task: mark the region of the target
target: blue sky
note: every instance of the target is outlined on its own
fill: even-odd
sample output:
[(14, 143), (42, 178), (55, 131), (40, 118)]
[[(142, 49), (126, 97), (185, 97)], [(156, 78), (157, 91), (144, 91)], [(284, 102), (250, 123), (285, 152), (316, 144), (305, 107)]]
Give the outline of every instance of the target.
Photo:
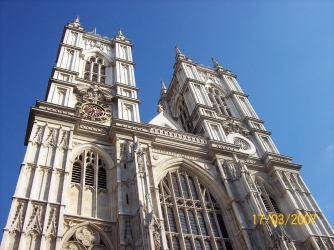
[(155, 116), (160, 92), (160, 78), (168, 85), (172, 76), (176, 44), (181, 51), (197, 63), (212, 66), (210, 57), (213, 56), (218, 62), (238, 76), (237, 80), (245, 93), (249, 95), (249, 99), (260, 119), (265, 120), (265, 127), (272, 132), (272, 137), (281, 154), (294, 157), (294, 163), (304, 165), (300, 173), (333, 227), (334, 223), (334, 133), (334, 1), (151, 1), (96, 1), (96, 3), (85, 1), (1, 1), (0, 80), (0, 89), (1, 103), (0, 118), (1, 198), (0, 229), (5, 226), (11, 202), (25, 150), (23, 143), (30, 107), (34, 105), (36, 100), (44, 100), (47, 85), (55, 59), (63, 28), (66, 23), (74, 20), (76, 15), (80, 15), (80, 21), (88, 31), (96, 27), (99, 35), (111, 37), (116, 35), (118, 28), (122, 28), (124, 35), (134, 42), (133, 58), (136, 63), (135, 74), (137, 85), (140, 89), (139, 96), (142, 101), (140, 109), (142, 122), (148, 122)]

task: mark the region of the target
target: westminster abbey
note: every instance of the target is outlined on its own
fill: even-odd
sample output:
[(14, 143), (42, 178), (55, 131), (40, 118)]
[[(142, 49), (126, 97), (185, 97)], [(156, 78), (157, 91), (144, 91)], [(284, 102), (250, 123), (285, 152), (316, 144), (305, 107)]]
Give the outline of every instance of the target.
[(259, 118), (238, 83), (235, 75), (212, 58), (213, 67), (207, 67), (194, 62), (176, 47), (174, 73), (167, 88), (162, 80), (157, 110), (159, 114), (148, 123), (140, 122), (138, 90), (135, 79), (132, 51), (133, 45), (120, 29), (113, 39), (86, 31), (77, 18), (65, 26), (57, 54), (57, 60), (48, 82), (46, 98), (31, 108), (25, 139), (26, 150), (1, 245), (1, 250), (150, 250), (196, 250), (200, 249), (219, 250), (317, 250), (334, 249), (334, 235), (331, 227), (300, 175), (300, 165), (293, 163), (291, 157), (280, 154), (264, 125), (264, 121)]

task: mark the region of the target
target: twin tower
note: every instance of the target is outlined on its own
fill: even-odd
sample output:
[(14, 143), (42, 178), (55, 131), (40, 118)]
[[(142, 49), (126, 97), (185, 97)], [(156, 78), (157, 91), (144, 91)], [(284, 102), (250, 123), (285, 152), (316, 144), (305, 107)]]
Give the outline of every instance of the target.
[(161, 93), (158, 108), (159, 114), (148, 123), (140, 123), (138, 91), (135, 80), (131, 41), (120, 32), (112, 39), (86, 31), (77, 18), (65, 26), (57, 56), (57, 64), (52, 70), (45, 101), (37, 101), (35, 106), (31, 108), (25, 142), (27, 147), (1, 244), (1, 250), (35, 250), (39, 249), (54, 250), (141, 250), (145, 249), (196, 250), (201, 249), (224, 250), (297, 250), (334, 249), (334, 238), (332, 229), (298, 172), (302, 166), (292, 163), (292, 158), (280, 154), (266, 129), (249, 102), (247, 94), (243, 93), (233, 73), (212, 59), (214, 68), (205, 67), (194, 62), (177, 48), (173, 76), (168, 88), (161, 81)]

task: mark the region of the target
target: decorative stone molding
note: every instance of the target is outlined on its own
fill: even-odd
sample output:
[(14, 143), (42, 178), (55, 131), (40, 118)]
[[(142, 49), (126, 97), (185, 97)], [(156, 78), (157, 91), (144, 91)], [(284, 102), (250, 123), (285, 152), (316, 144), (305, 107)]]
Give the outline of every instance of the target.
[(68, 115), (75, 115), (75, 112), (69, 112), (64, 110), (53, 108), (42, 106), (38, 107), (41, 109), (42, 109), (58, 113)]
[(78, 84), (76, 87), (76, 92), (79, 98), (80, 97), (82, 99), (90, 99), (95, 101), (99, 101), (109, 103), (111, 102), (111, 99), (115, 96), (113, 96), (111, 91), (103, 89), (103, 88), (96, 84), (90, 85)]
[(28, 225), (26, 229), (26, 235), (32, 235), (34, 236), (41, 235), (42, 231), (42, 212), (43, 206), (41, 205), (35, 204), (34, 206), (33, 204), (33, 209)]
[(227, 136), (227, 140), (231, 143), (232, 143), (240, 147), (239, 151), (243, 153), (246, 153), (251, 155), (255, 153), (256, 151), (256, 149), (254, 145), (250, 140), (243, 136), (237, 133), (232, 133)]
[(211, 161), (209, 158), (201, 157), (200, 157), (196, 155), (189, 154), (178, 152), (180, 151), (169, 150), (162, 148), (152, 148), (152, 151), (155, 153), (163, 154), (168, 155), (170, 155), (178, 157), (182, 157), (188, 159), (202, 162), (207, 163), (211, 163)]
[(189, 136), (191, 135), (187, 134), (178, 133), (174, 131), (170, 131), (160, 128), (150, 128), (150, 132), (155, 134), (162, 135), (173, 138), (180, 139), (184, 141), (187, 141), (196, 143), (205, 144), (207, 143), (206, 139), (194, 136)]
[(107, 134), (106, 130), (99, 128), (90, 126), (84, 125), (81, 124), (79, 127), (84, 130), (98, 132), (103, 134)]
[(103, 188), (98, 188), (98, 193), (102, 193), (107, 194), (108, 192), (108, 190)]
[(126, 128), (133, 130), (146, 132), (149, 130), (142, 128), (133, 126), (119, 123), (116, 123), (115, 125)]
[(46, 230), (46, 237), (56, 237), (57, 233), (57, 223), (58, 213), (58, 209), (54, 207), (51, 207), (49, 215), (49, 217)]
[(223, 129), (226, 135), (228, 135), (232, 133), (237, 133), (249, 139), (249, 133), (250, 133), (248, 129), (241, 123), (235, 122), (234, 120), (228, 119), (224, 121), (223, 120), (222, 125)]
[(24, 217), (25, 219), (25, 212), (24, 214), (26, 204), (23, 202), (18, 202), (18, 205), (17, 205), (15, 214), (12, 222), (10, 228), (10, 232), (21, 232), (23, 227)]
[(91, 190), (89, 191), (94, 192), (95, 191), (95, 187), (87, 185), (85, 185), (85, 190)]
[(41, 126), (37, 126), (36, 132), (33, 138), (33, 144), (39, 144), (39, 146), (42, 142), (43, 133), (42, 135), (43, 130), (43, 127)]

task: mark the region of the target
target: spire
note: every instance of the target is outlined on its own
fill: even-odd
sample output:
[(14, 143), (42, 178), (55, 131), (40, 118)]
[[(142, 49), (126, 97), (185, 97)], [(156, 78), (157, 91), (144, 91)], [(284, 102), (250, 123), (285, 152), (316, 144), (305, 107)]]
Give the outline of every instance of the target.
[(77, 15), (74, 21), (67, 24), (68, 25), (71, 27), (80, 28), (78, 29), (83, 29), (83, 27), (80, 23), (79, 19), (79, 15), (78, 17)]
[(165, 93), (166, 95), (167, 89), (165, 85), (163, 80), (161, 78), (161, 93), (160, 91), (161, 98)]
[(182, 53), (178, 47), (179, 46), (175, 46), (176, 54), (176, 60), (183, 59), (187, 57)]
[(163, 80), (161, 78), (161, 89), (162, 91), (167, 90)]
[(175, 46), (176, 52), (176, 54), (182, 54), (182, 53), (178, 47), (179, 46)]
[(130, 40), (126, 38), (122, 32), (122, 31), (119, 27), (117, 35), (114, 37), (116, 40), (120, 40), (126, 42), (130, 42)]
[(80, 16), (76, 16), (76, 20), (75, 18), (74, 23), (76, 23), (80, 24), (79, 17)]
[(212, 57), (211, 57), (214, 67), (220, 66), (219, 65), (219, 63)]
[(211, 57), (213, 64), (214, 68), (216, 69), (220, 69), (225, 70), (225, 68), (221, 65), (212, 57)]

